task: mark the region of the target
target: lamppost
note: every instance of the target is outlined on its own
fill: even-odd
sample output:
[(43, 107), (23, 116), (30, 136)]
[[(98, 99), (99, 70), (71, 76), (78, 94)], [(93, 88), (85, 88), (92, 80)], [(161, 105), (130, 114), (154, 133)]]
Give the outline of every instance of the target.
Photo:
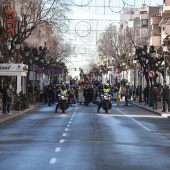
[(166, 84), (166, 55), (168, 52), (168, 47), (166, 45), (162, 45), (163, 52), (164, 66), (164, 70), (163, 83)]
[[(136, 100), (136, 67), (134, 69), (134, 93), (133, 100)], [(137, 61), (135, 58), (133, 61), (134, 66), (135, 65), (136, 65)]]
[(125, 63), (123, 61), (121, 64), (123, 75), (122, 83), (120, 83), (124, 86), (123, 87), (125, 86), (124, 73)]

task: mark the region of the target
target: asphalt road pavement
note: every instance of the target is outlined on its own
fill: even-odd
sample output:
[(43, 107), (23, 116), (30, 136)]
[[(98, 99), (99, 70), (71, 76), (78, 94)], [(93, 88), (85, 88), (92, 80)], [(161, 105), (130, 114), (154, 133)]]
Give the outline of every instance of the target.
[(114, 170), (170, 170), (170, 120), (160, 115), (157, 115), (150, 111), (138, 107), (132, 104), (126, 107), (122, 101), (118, 107), (113, 101), (113, 106), (107, 115), (101, 108), (100, 113), (97, 113), (97, 107), (91, 103), (88, 107), (78, 104), (71, 106), (65, 113), (58, 109), (58, 113), (54, 113), (55, 105), (51, 106), (43, 105), (33, 111), (0, 124), (0, 169), (5, 170)]

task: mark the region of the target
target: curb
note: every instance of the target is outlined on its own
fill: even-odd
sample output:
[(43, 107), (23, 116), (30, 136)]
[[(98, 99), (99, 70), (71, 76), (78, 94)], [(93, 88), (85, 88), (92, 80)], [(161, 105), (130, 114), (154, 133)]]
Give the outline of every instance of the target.
[(132, 102), (132, 104), (137, 106), (138, 107), (143, 108), (141, 109), (147, 110), (151, 112), (166, 118), (170, 118), (170, 113), (166, 114), (168, 113), (161, 113), (157, 111), (147, 108), (144, 107), (140, 105), (136, 104)]
[(36, 105), (27, 109), (26, 109), (22, 111), (17, 111), (17, 113), (9, 115), (6, 117), (0, 119), (0, 124), (13, 118), (15, 118), (26, 113), (35, 109), (41, 106), (43, 103), (42, 104)]

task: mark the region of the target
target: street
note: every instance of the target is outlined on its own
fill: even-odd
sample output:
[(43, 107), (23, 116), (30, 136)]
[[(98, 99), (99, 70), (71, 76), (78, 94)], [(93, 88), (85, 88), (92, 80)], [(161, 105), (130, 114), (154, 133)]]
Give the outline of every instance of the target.
[(134, 105), (124, 106), (124, 102), (121, 102), (118, 107), (113, 100), (113, 106), (107, 115), (101, 108), (99, 113), (97, 113), (97, 107), (91, 103), (88, 107), (78, 104), (74, 105), (66, 110), (66, 113), (62, 113), (62, 111), (58, 109), (58, 113), (54, 113), (55, 105), (50, 107), (45, 104), (34, 110), (28, 113), (0, 124), (0, 169), (3, 170), (114, 170), (170, 170), (170, 119), (157, 115), (150, 111), (145, 110)]

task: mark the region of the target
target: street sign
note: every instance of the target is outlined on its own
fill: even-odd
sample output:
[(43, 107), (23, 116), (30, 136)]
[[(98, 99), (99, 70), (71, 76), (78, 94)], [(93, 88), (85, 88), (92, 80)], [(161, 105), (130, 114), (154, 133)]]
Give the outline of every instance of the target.
[(43, 73), (43, 69), (39, 67), (38, 66), (36, 70), (37, 74), (42, 74)]
[(55, 74), (57, 72), (55, 71), (57, 70), (53, 69), (51, 70), (51, 74)]
[(143, 75), (143, 71), (139, 70), (141, 71), (138, 71), (138, 76), (142, 77)]
[(153, 78), (156, 76), (156, 72), (153, 70), (149, 70), (148, 73), (148, 77)]

